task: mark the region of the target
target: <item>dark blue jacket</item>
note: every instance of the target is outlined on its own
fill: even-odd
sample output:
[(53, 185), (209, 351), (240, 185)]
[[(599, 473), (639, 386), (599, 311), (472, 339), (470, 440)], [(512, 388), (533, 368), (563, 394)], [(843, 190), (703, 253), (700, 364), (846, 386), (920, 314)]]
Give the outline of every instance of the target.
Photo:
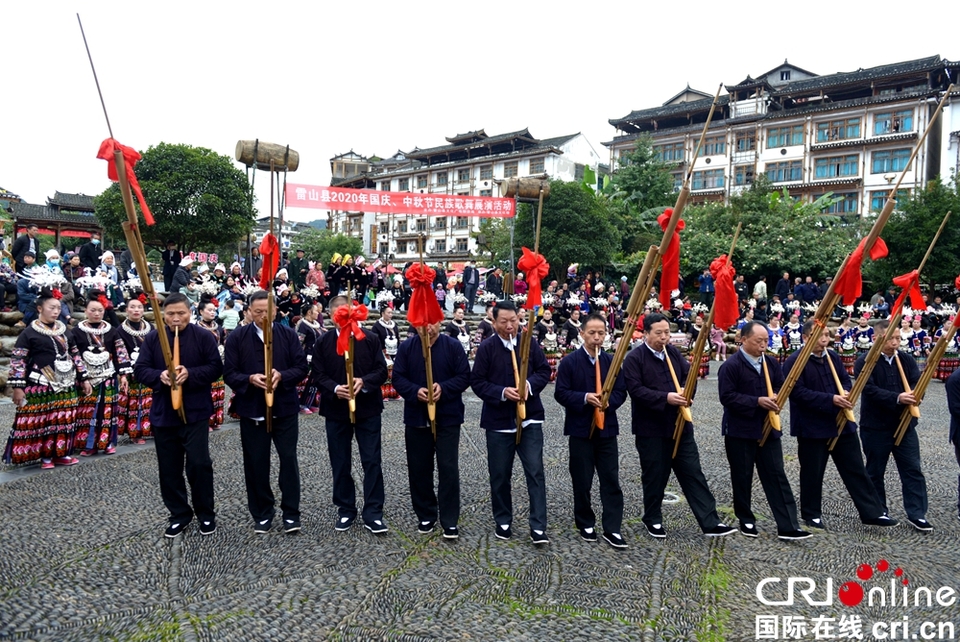
[[(679, 407), (667, 404), (668, 393), (677, 391), (666, 363), (657, 358), (643, 341), (627, 354), (623, 366), (623, 374), (628, 392), (632, 402), (632, 431), (636, 436), (673, 438)], [(666, 349), (667, 355), (671, 360), (681, 386), (685, 384), (690, 365), (675, 346), (667, 344)], [(692, 432), (693, 424), (687, 421), (683, 432)]]
[(945, 383), (945, 387), (947, 399), (948, 407), (951, 417), (949, 436), (949, 441), (953, 442), (960, 437), (960, 370), (956, 370), (950, 376)]
[[(554, 397), (565, 409), (564, 435), (589, 438), (594, 416), (594, 406), (584, 403), (586, 393), (596, 392), (596, 382), (595, 367), (585, 349), (581, 347), (561, 360), (558, 367)], [(615, 437), (620, 433), (616, 410), (626, 401), (626, 386), (622, 372), (617, 377), (609, 401), (609, 406), (605, 414), (604, 429), (594, 433), (601, 438)], [(600, 361), (601, 383), (606, 380), (612, 361), (612, 356), (601, 350), (599, 354)]]
[[(210, 332), (190, 324), (179, 334), (180, 364), (188, 370), (189, 375), (182, 387), (182, 398), (187, 424), (209, 419), (214, 411), (210, 385), (222, 376), (223, 368), (217, 341)], [(166, 368), (156, 328), (146, 336), (134, 368), (134, 375), (137, 381), (153, 389), (153, 399), (150, 416), (152, 426), (182, 426), (178, 413), (171, 406), (170, 387), (161, 383), (160, 376)], [(174, 334), (172, 330), (166, 329), (171, 349), (174, 343)]]
[[(336, 348), (338, 332), (334, 330), (325, 333), (315, 344), (313, 357), (311, 361), (311, 378), (321, 395), (320, 414), (327, 418), (345, 422), (349, 420), (349, 405), (347, 401), (337, 397), (334, 391), (338, 385), (346, 385), (346, 372), (345, 357), (338, 354)], [(356, 419), (365, 419), (381, 414), (383, 409), (381, 386), (386, 382), (388, 375), (386, 362), (377, 335), (364, 329), (365, 339), (354, 341), (354, 378), (363, 378), (364, 388), (356, 397), (355, 414)]]
[[(861, 412), (860, 421), (861, 430), (869, 430), (893, 433), (898, 429), (902, 412), (905, 407), (897, 402), (898, 397), (904, 390), (896, 362), (888, 364), (885, 357), (881, 354), (863, 390), (860, 408)], [(911, 388), (915, 387), (920, 375), (919, 369), (913, 356), (900, 351), (899, 357), (908, 382)], [(866, 355), (861, 355), (855, 365), (855, 376), (859, 376), (865, 364)], [(911, 427), (917, 427), (917, 418), (911, 418)]]
[[(470, 385), (470, 366), (462, 346), (458, 340), (441, 333), (431, 348), (431, 355), (434, 382), (441, 386), (441, 395), (436, 406), (436, 425), (441, 426), (460, 426), (464, 421), (464, 406), (461, 395)], [(426, 403), (417, 400), (417, 394), (420, 388), (426, 388), (427, 380), (421, 337), (417, 334), (404, 341), (399, 345), (393, 368), (392, 384), (404, 401), (404, 425), (418, 427), (430, 426)]]
[[(492, 336), (482, 341), (477, 350), (471, 377), (471, 386), (474, 392), (483, 402), (480, 424), (483, 429), (498, 431), (516, 429), (516, 402), (502, 399), (504, 388), (516, 386), (510, 351), (504, 345), (498, 334), (494, 333)], [(550, 380), (551, 370), (539, 345), (533, 340), (530, 347), (527, 379), (531, 391), (526, 401), (526, 420), (543, 421), (545, 416), (540, 394)], [(520, 355), (518, 349), (517, 356), (519, 366)]]
[[(837, 391), (835, 383), (825, 357), (811, 355), (795, 385), (789, 398), (790, 412), (790, 435), (797, 437), (820, 439), (832, 439), (838, 435), (837, 416), (841, 409), (833, 404), (833, 398)], [(826, 350), (837, 372), (844, 390), (849, 391), (852, 384), (838, 353)], [(783, 366), (784, 377), (788, 376), (800, 352), (798, 351), (789, 356)], [(847, 421), (843, 433), (855, 433), (857, 427), (855, 423)]]
[[(721, 364), (718, 374), (718, 389), (720, 402), (724, 408), (722, 423), (722, 434), (730, 437), (760, 440), (762, 436), (763, 426), (769, 411), (757, 405), (758, 397), (767, 396), (765, 377), (748, 360), (749, 356), (742, 350)], [(773, 390), (778, 392), (784, 379), (780, 365), (776, 359), (765, 355), (764, 359), (769, 373)], [(780, 438), (780, 431), (772, 430), (771, 437)]]
[[(237, 414), (246, 418), (265, 417), (266, 407), (264, 390), (249, 383), (249, 375), (265, 373), (264, 356), (264, 344), (258, 335), (255, 324), (249, 324), (239, 327), (228, 335), (224, 350), (224, 381), (236, 395), (233, 402), (233, 407)], [(275, 322), (273, 328), (273, 368), (281, 373), (280, 385), (274, 390), (273, 417), (286, 417), (299, 413), (297, 386), (308, 373), (309, 368), (296, 331)]]

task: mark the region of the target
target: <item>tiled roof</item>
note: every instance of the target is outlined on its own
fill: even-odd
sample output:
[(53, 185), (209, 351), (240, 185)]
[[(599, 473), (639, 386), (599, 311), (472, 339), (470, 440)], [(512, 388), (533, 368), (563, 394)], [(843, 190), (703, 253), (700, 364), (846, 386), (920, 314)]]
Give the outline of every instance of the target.
[(41, 222), (57, 222), (86, 227), (100, 227), (92, 212), (88, 213), (80, 213), (60, 211), (55, 207), (48, 205), (42, 205), (23, 203), (11, 203), (12, 215), (15, 220), (27, 220)]
[(63, 193), (56, 190), (54, 197), (47, 199), (48, 204), (58, 206), (65, 209), (87, 211), (93, 212), (94, 208), (94, 201), (93, 197), (82, 194)]
[(407, 158), (416, 159), (425, 158), (436, 155), (450, 153), (467, 149), (474, 146), (488, 146), (500, 143), (509, 142), (515, 139), (523, 139), (529, 142), (538, 142), (532, 136), (527, 128), (526, 129), (494, 136), (489, 136), (480, 141), (468, 143), (445, 145), (432, 148), (422, 149), (415, 149), (407, 154)]
[(8, 199), (13, 198), (20, 199), (19, 195), (13, 193), (1, 187), (0, 188), (0, 198)]
[(445, 140), (452, 144), (460, 144), (471, 140), (488, 138), (488, 137), (483, 128), (479, 130), (473, 131), (462, 134), (458, 134), (452, 137), (445, 137)]
[(929, 57), (874, 67), (866, 69), (861, 68), (852, 72), (843, 72), (801, 80), (789, 83), (773, 92), (775, 96), (792, 95), (821, 91), (833, 87), (864, 83), (875, 80), (931, 70), (942, 66), (943, 62), (939, 55)]
[(580, 131), (576, 133), (569, 135), (539, 140), (540, 146), (547, 147), (554, 147), (558, 148), (580, 135)]
[[(712, 103), (712, 98), (701, 100), (651, 108), (643, 110), (637, 110), (620, 119), (608, 119), (609, 124), (619, 128), (623, 125), (632, 126), (632, 121), (645, 120), (703, 112), (708, 112)], [(729, 103), (729, 95), (724, 95), (719, 98), (718, 106), (722, 107)]]

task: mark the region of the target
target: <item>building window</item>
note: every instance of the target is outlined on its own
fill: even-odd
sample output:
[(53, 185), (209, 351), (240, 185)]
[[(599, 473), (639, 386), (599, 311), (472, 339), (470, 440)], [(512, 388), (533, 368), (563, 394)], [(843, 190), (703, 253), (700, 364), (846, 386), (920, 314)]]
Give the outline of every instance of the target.
[[(885, 205), (886, 201), (890, 194), (890, 190), (882, 190), (878, 191), (872, 191), (870, 194), (870, 211), (875, 212), (881, 211)], [(898, 209), (904, 199), (909, 198), (909, 190), (904, 189), (898, 191), (896, 201)]]
[(385, 242), (381, 242), (379, 245), (379, 256), (386, 258), (389, 252), (389, 243)]
[(421, 219), (417, 219), (415, 224), (415, 228), (416, 232), (425, 232), (427, 229), (427, 219), (423, 218)]
[(390, 191), (391, 189), (391, 185), (390, 181), (383, 181), (380, 183), (380, 187), (381, 191)]
[(654, 145), (653, 150), (658, 160), (665, 162), (679, 162), (684, 160), (684, 142), (659, 145)]
[(855, 176), (859, 175), (859, 154), (848, 155), (815, 159), (815, 178), (818, 179), (842, 177)]
[(706, 137), (700, 151), (700, 156), (725, 155), (726, 139), (724, 135), (720, 135), (718, 136), (710, 136)]
[(462, 253), (468, 251), (468, 239), (464, 238), (458, 238), (456, 242), (457, 242), (457, 251)]
[(397, 223), (397, 234), (406, 234), (408, 226), (406, 219)]
[(891, 172), (901, 172), (905, 169), (911, 153), (909, 148), (878, 151), (872, 152), (872, 166), (871, 173), (875, 174)]
[(756, 149), (756, 134), (754, 130), (741, 132), (736, 133), (736, 152), (744, 152), (751, 151)]
[(417, 183), (417, 188), (426, 188), (428, 183), (426, 175), (418, 175), (416, 178)]
[(514, 177), (518, 176), (518, 161), (504, 163), (504, 177), (507, 178)]
[(674, 189), (679, 191), (682, 187), (684, 179), (684, 175), (683, 172), (672, 172), (671, 175), (673, 177)]
[(491, 197), (493, 193), (491, 189), (486, 189), (484, 190), (480, 190), (478, 194), (482, 197)]
[(791, 74), (790, 70), (782, 70), (780, 73), (780, 80), (783, 81), (789, 81), (791, 78)]
[(858, 210), (858, 192), (849, 192), (847, 193), (836, 193), (833, 197), (841, 199), (836, 203), (826, 209), (824, 213), (835, 214), (856, 214)]
[(378, 226), (379, 234), (387, 234), (389, 231), (389, 223), (385, 221), (381, 222), (380, 222)]
[(409, 178), (401, 178), (398, 182), (398, 191), (409, 191)]
[(767, 149), (799, 145), (803, 145), (804, 134), (803, 129), (803, 125), (797, 125), (790, 127), (786, 127), (772, 128), (768, 130), (767, 139)]
[(458, 172), (458, 183), (466, 183), (470, 182), (470, 169), (459, 169)]
[(434, 228), (437, 230), (446, 230), (446, 217), (436, 217), (435, 219)]
[(480, 166), (480, 180), (488, 180), (493, 178), (493, 168), (491, 164), (486, 166)]
[(456, 225), (457, 229), (467, 229), (469, 226), (469, 221), (468, 217), (456, 217)]
[(545, 159), (542, 157), (538, 158), (530, 159), (529, 164), (529, 174), (540, 174), (544, 173), (545, 169)]
[[(751, 165), (741, 165), (734, 168), (735, 186), (741, 186), (750, 185), (754, 182), (755, 166)], [(714, 170), (718, 172), (722, 170)]]
[(446, 186), (448, 177), (447, 172), (440, 172), (436, 174), (436, 185), (441, 186)]
[(825, 143), (840, 140), (860, 138), (860, 118), (846, 119), (817, 123), (817, 143)]
[(439, 239), (435, 241), (434, 248), (434, 252), (446, 252), (446, 239)]
[(913, 109), (908, 109), (891, 112), (879, 113), (874, 116), (874, 135), (881, 135), (913, 131)]
[(695, 190), (712, 189), (724, 187), (724, 169), (717, 169), (713, 170), (708, 170), (693, 172), (692, 189)]
[(802, 160), (796, 160), (792, 161), (766, 163), (766, 177), (772, 182), (781, 182), (798, 181), (802, 180)]

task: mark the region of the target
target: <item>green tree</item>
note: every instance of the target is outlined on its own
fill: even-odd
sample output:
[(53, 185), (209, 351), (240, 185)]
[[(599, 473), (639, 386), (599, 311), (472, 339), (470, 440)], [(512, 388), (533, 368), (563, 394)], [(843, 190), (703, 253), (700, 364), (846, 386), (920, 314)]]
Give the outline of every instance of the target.
[(751, 281), (763, 274), (771, 278), (785, 269), (793, 273), (821, 278), (833, 275), (846, 256), (856, 245), (859, 225), (845, 225), (839, 217), (822, 212), (836, 201), (828, 194), (811, 203), (794, 200), (786, 191), (780, 192), (774, 189), (764, 176), (760, 176), (749, 189), (731, 198), (728, 206), (713, 204), (688, 207), (684, 213), (686, 228), (681, 234), (681, 272), (689, 276), (697, 276), (715, 257), (727, 252), (738, 221), (743, 225), (734, 256), (734, 266)]
[[(143, 158), (136, 166), (136, 173), (145, 197), (156, 221), (156, 225), (146, 226), (140, 213), (140, 229), (145, 244), (162, 248), (170, 238), (184, 251), (199, 250), (206, 251), (236, 242), (253, 230), (255, 212), (250, 207), (251, 188), (244, 173), (234, 166), (232, 159), (207, 149), (180, 144), (161, 143), (142, 152)], [(123, 205), (118, 184), (114, 183), (94, 200), (96, 218), (111, 238), (124, 238), (121, 225), (127, 218)]]
[(473, 234), (477, 238), (481, 261), (484, 260), (484, 255), (489, 254), (490, 264), (496, 265), (508, 272), (512, 271), (509, 266), (510, 256), (510, 227), (514, 222), (499, 218), (489, 218), (481, 220), (479, 231)]
[(664, 207), (670, 206), (675, 203), (674, 180), (669, 170), (673, 166), (658, 159), (649, 136), (645, 135), (637, 139), (634, 150), (620, 157), (618, 169), (602, 193), (610, 199), (610, 211), (616, 226), (621, 232), (621, 251), (623, 255), (645, 252), (650, 245), (658, 243), (662, 236), (656, 219)]
[[(564, 275), (568, 264), (575, 262), (596, 268), (607, 267), (620, 246), (620, 234), (611, 219), (606, 199), (583, 190), (579, 183), (551, 181), (549, 197), (544, 202), (539, 250), (551, 265), (551, 274)], [(526, 246), (533, 250), (536, 221), (535, 206), (524, 206), (519, 209), (515, 222), (515, 244), (517, 261), (522, 254), (521, 247)]]
[(875, 291), (890, 285), (894, 277), (917, 268), (942, 221), (944, 215), (949, 211), (953, 213), (921, 275), (921, 282), (935, 288), (951, 288), (958, 273), (957, 256), (960, 256), (960, 190), (956, 176), (948, 183), (943, 183), (939, 178), (929, 183), (911, 197), (900, 202), (899, 210), (892, 214), (881, 235), (889, 249), (889, 256), (881, 261), (865, 263), (864, 278), (872, 282)]
[(326, 229), (311, 229), (299, 234), (293, 244), (294, 249), (304, 249), (306, 258), (310, 260), (319, 260), (325, 265), (329, 262), (334, 252), (343, 255), (349, 254), (355, 257), (363, 253), (363, 245), (361, 239), (340, 234), (336, 234)]

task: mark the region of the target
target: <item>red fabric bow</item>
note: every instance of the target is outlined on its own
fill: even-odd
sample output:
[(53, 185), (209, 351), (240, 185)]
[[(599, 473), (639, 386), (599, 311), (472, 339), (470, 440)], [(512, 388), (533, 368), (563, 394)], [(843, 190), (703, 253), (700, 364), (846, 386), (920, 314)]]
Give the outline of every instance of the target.
[(155, 221), (145, 200), (134, 171), (134, 166), (142, 157), (135, 149), (121, 144), (113, 138), (108, 138), (103, 141), (96, 157), (108, 161), (108, 177), (115, 182), (119, 181), (114, 155), (116, 150), (120, 150), (122, 154), (127, 182), (137, 198), (147, 225), (154, 225)]
[(54, 288), (51, 293), (54, 298), (59, 300), (62, 299), (62, 293), (60, 289)]
[(522, 250), (523, 255), (518, 262), (518, 270), (525, 274), (525, 279), (529, 287), (526, 300), (523, 306), (525, 309), (532, 310), (536, 307), (542, 305), (542, 279), (548, 275), (550, 266), (543, 255), (532, 251), (523, 246)]
[(140, 293), (136, 298), (144, 305), (148, 304), (147, 303), (147, 298), (145, 294), (144, 293)]
[[(685, 228), (685, 223), (682, 219), (678, 221), (672, 236), (665, 250), (661, 248), (662, 262), (662, 271), (660, 283), (660, 301), (664, 308), (669, 308), (671, 303), (671, 293), (679, 288), (680, 252), (680, 243), (679, 232)], [(657, 221), (663, 231), (666, 231), (673, 213), (673, 208), (666, 208), (662, 214), (658, 216)]]
[(112, 308), (112, 302), (103, 294), (99, 294), (96, 298), (103, 306), (106, 310)]
[(263, 263), (260, 282), (259, 284), (260, 288), (269, 291), (270, 289), (279, 264), (279, 243), (274, 235), (267, 233), (264, 237), (259, 248), (259, 251), (263, 259)]
[(960, 275), (958, 275), (955, 280), (955, 285), (956, 289), (960, 290)]
[(734, 280), (736, 272), (729, 257), (725, 254), (712, 261), (709, 268), (714, 280), (715, 291), (714, 306), (714, 325), (723, 329), (729, 328), (737, 322), (739, 315), (738, 299), (734, 285)]
[[(862, 294), (862, 264), (865, 244), (867, 239), (865, 237), (850, 256), (848, 263), (836, 280), (833, 292), (841, 296), (844, 305), (853, 305)], [(871, 260), (875, 261), (887, 256), (888, 250), (884, 241), (878, 236), (870, 252)]]
[(349, 347), (349, 339), (351, 335), (358, 340), (363, 340), (365, 335), (360, 325), (361, 322), (367, 319), (368, 315), (368, 310), (365, 305), (359, 305), (347, 304), (339, 307), (335, 310), (332, 317), (340, 332), (337, 342), (337, 351), (340, 356), (344, 355), (347, 351)]
[(911, 307), (915, 310), (921, 311), (926, 309), (926, 304), (919, 286), (919, 274), (917, 270), (912, 271), (894, 278), (893, 283), (903, 289), (890, 312), (891, 317), (901, 311), (904, 304), (908, 297), (909, 297)]
[(408, 306), (407, 318), (409, 323), (415, 327), (422, 327), (443, 321), (444, 316), (433, 290), (433, 283), (436, 276), (436, 271), (421, 263), (416, 263), (406, 270), (405, 275), (411, 286), (412, 292)]

